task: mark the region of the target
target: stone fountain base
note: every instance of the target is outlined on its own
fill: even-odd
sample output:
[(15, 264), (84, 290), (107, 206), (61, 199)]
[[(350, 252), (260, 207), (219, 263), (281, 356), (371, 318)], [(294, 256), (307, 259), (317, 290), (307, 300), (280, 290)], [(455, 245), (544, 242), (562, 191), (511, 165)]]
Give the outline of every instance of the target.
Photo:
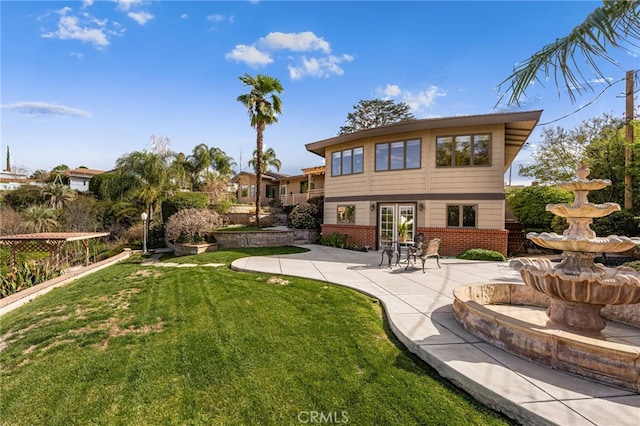
[(559, 328), (550, 321), (545, 312), (550, 304), (550, 298), (522, 284), (500, 283), (489, 283), (459, 287), (454, 290), (454, 317), (465, 329), (477, 337), (503, 350), (550, 367), (596, 381), (640, 393), (640, 304), (623, 306), (607, 306), (601, 311), (607, 323), (600, 333), (581, 334)]

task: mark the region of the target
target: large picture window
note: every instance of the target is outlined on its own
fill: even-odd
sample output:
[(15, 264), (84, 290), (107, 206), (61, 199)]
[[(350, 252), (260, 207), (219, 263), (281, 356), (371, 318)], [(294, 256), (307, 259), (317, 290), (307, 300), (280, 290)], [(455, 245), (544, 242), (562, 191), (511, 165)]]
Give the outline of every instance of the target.
[(464, 227), (473, 228), (477, 227), (477, 205), (447, 205), (447, 227)]
[(444, 136), (436, 138), (436, 166), (441, 167), (466, 166), (486, 166), (490, 165), (491, 140), (491, 134), (478, 134), (474, 135)]
[(352, 174), (363, 173), (363, 147), (356, 148), (333, 152), (332, 155), (332, 176), (348, 175)]
[(421, 139), (412, 139), (412, 140), (383, 143), (376, 144), (375, 153), (375, 171), (414, 169), (420, 168), (421, 162)]

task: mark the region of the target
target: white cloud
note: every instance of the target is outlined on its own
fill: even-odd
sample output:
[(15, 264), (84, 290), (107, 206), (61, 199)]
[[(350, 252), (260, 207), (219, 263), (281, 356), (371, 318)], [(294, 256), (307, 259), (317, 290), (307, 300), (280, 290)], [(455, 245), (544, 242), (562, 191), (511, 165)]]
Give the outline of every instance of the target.
[(104, 47), (110, 44), (107, 31), (104, 27), (96, 28), (91, 28), (87, 26), (82, 26), (79, 21), (79, 17), (69, 16), (62, 16), (59, 21), (57, 31), (43, 34), (42, 37), (47, 38), (57, 38), (63, 40), (73, 39), (91, 43), (97, 47)]
[(402, 89), (397, 84), (387, 84), (386, 88), (378, 89), (376, 91), (377, 95), (385, 99), (392, 99), (405, 103), (410, 106), (414, 113), (424, 114), (426, 109), (430, 108), (435, 105), (437, 98), (446, 96), (447, 94), (443, 89), (433, 85), (430, 86), (425, 90), (414, 92)]
[(189, 18), (188, 14), (185, 13), (181, 15), (180, 18), (183, 19), (187, 19)]
[(118, 3), (118, 8), (124, 11), (127, 11), (134, 7), (137, 7), (142, 5), (143, 4), (143, 0), (116, 0), (117, 5)]
[(302, 64), (298, 66), (288, 66), (291, 80), (297, 80), (309, 76), (318, 78), (319, 77), (329, 77), (333, 75), (344, 75), (344, 70), (338, 65), (343, 62), (349, 62), (353, 60), (353, 57), (349, 55), (343, 55), (340, 57), (330, 55), (325, 57), (308, 59), (305, 57), (302, 58)]
[(207, 15), (206, 19), (211, 22), (221, 22), (225, 20), (225, 19), (224, 15), (218, 14)]
[(226, 54), (224, 58), (240, 62), (244, 62), (249, 66), (255, 68), (273, 63), (273, 59), (266, 53), (259, 50), (253, 46), (243, 45), (237, 45), (234, 50)]
[(45, 116), (65, 116), (85, 118), (91, 117), (90, 113), (85, 111), (61, 105), (41, 102), (33, 102), (25, 101), (7, 105), (2, 105), (2, 108), (23, 113), (28, 115)]
[(343, 75), (344, 71), (339, 64), (353, 61), (354, 57), (347, 54), (337, 56), (328, 54), (331, 50), (329, 43), (322, 38), (317, 36), (312, 32), (293, 33), (271, 32), (266, 36), (259, 39), (253, 45), (237, 45), (233, 51), (225, 55), (226, 58), (240, 62), (244, 62), (253, 67), (262, 66), (275, 62), (270, 52), (282, 50), (287, 50), (294, 53), (303, 52), (319, 51), (328, 55), (314, 57), (287, 55), (285, 59), (295, 63), (288, 65), (290, 78), (295, 80), (307, 77), (329, 77), (335, 75)]
[(73, 52), (69, 53), (69, 56), (74, 57), (78, 59), (83, 59), (85, 55), (83, 54), (85, 53), (76, 52)]
[(135, 20), (138, 24), (143, 25), (144, 25), (150, 20), (154, 18), (154, 17), (151, 13), (142, 11), (143, 12), (129, 12), (128, 15), (131, 19)]
[(82, 4), (82, 8), (86, 8), (92, 6), (94, 2), (94, 0), (83, 0)]
[(325, 53), (330, 53), (331, 51), (329, 43), (322, 38), (317, 37), (313, 32), (306, 31), (308, 32), (294, 33), (271, 32), (265, 37), (260, 38), (257, 44), (262, 48), (269, 50), (278, 50), (285, 49), (297, 52), (303, 52), (319, 50)]

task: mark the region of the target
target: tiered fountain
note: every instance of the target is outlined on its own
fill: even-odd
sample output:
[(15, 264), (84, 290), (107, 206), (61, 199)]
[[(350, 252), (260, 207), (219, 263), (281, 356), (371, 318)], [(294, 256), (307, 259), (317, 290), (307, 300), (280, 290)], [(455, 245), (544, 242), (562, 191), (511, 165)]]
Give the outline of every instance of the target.
[[(558, 216), (566, 218), (570, 227), (561, 235), (554, 233), (528, 233), (527, 238), (540, 246), (563, 251), (561, 261), (557, 264), (546, 258), (520, 258), (512, 260), (510, 266), (519, 271), (526, 286), (514, 284), (486, 284), (462, 287), (455, 290), (454, 313), (457, 319), (466, 329), (486, 341), (506, 350), (556, 368), (640, 392), (640, 347), (635, 343), (620, 341), (604, 333), (607, 322), (603, 316), (615, 321), (616, 327), (628, 327), (636, 337), (640, 323), (640, 273), (626, 267), (610, 268), (594, 262), (597, 253), (620, 253), (640, 245), (640, 239), (617, 236), (597, 237), (590, 227), (593, 219), (606, 216), (621, 208), (617, 203), (594, 204), (589, 202), (587, 196), (590, 191), (601, 189), (611, 184), (609, 180), (587, 180), (589, 168), (579, 167), (576, 180), (557, 186), (574, 192), (574, 204), (548, 204), (547, 210)], [(505, 305), (529, 306), (512, 318), (513, 309), (504, 309)], [(546, 322), (540, 315), (540, 307), (546, 307)]]

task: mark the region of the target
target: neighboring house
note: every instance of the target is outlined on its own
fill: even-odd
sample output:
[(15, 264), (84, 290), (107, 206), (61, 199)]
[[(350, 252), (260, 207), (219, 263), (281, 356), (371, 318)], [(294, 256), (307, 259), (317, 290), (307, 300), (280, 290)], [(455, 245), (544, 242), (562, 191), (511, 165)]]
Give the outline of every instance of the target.
[(456, 255), (470, 248), (493, 249), (507, 256), (508, 232), (505, 228), (505, 208), (504, 177), (505, 173), (539, 121), (542, 111), (530, 111), (414, 120), (338, 136), (307, 144), (307, 150), (325, 158), (328, 172), (324, 181), (324, 222), (322, 226), (322, 235), (329, 235), (335, 232), (349, 235), (359, 246), (379, 247), (380, 237), (385, 235), (397, 240), (399, 223), (402, 217), (409, 222), (408, 239), (421, 231), (428, 239), (441, 238), (440, 253), (444, 255)]
[(89, 182), (93, 176), (100, 174), (105, 173), (104, 171), (85, 168), (78, 168), (74, 169), (67, 169), (65, 172), (65, 181), (68, 182), (69, 187), (76, 190), (80, 192), (85, 192), (89, 190)]
[[(261, 205), (266, 206), (279, 201), (283, 206), (290, 205), (305, 204), (308, 199), (315, 197), (324, 195), (324, 182), (325, 166), (317, 166), (308, 168), (302, 169), (303, 174), (294, 176), (269, 172), (263, 174), (262, 187)], [(256, 177), (255, 173), (241, 172), (230, 181), (237, 185), (236, 195), (239, 203), (243, 203), (250, 204), (255, 202)]]
[[(242, 171), (232, 178), (231, 182), (237, 185), (237, 189), (236, 194), (238, 203), (243, 203), (248, 204), (255, 203), (257, 176), (253, 173)], [(279, 198), (280, 180), (288, 178), (288, 175), (267, 172), (262, 174), (261, 197), (261, 205), (266, 206)]]
[(14, 190), (18, 188), (23, 185), (32, 184), (37, 184), (29, 179), (26, 174), (18, 173), (5, 170), (5, 171), (0, 172), (0, 191)]
[(294, 176), (289, 176), (280, 180), (280, 200), (283, 206), (289, 205), (306, 204), (310, 198), (318, 197), (324, 195), (324, 184), (325, 166), (317, 166), (308, 168), (302, 169), (303, 174)]

